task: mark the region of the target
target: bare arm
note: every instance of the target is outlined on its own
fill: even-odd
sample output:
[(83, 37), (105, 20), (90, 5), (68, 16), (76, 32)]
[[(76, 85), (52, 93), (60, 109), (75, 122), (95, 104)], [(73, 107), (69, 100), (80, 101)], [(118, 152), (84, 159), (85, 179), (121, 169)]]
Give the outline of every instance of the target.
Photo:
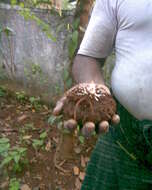
[(98, 61), (94, 58), (82, 55), (77, 55), (75, 58), (72, 69), (73, 76), (76, 83), (80, 83), (87, 82), (87, 83), (92, 82), (97, 83), (104, 84), (104, 81), (100, 66), (99, 67)]

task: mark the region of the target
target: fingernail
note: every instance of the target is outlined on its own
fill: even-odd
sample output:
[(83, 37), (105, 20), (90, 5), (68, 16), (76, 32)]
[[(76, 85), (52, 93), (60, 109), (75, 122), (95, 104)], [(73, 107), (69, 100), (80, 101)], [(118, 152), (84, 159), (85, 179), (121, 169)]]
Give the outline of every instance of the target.
[(64, 128), (67, 129), (72, 130), (76, 128), (77, 126), (77, 122), (73, 119), (68, 119), (70, 120), (64, 121)]
[(102, 121), (99, 125), (99, 133), (107, 133), (109, 130), (109, 123), (106, 121)]

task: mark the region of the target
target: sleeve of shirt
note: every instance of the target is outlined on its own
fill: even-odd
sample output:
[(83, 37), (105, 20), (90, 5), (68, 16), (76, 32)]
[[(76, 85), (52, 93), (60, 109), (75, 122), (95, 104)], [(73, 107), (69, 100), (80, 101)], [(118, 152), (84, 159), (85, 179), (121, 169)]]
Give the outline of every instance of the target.
[(97, 58), (104, 58), (108, 56), (111, 52), (113, 48), (115, 40), (117, 29), (116, 14), (116, 10), (114, 4), (114, 0), (96, 0), (96, 1), (90, 20), (86, 31), (83, 39), (81, 43), (80, 47), (78, 51), (78, 54), (89, 56)]

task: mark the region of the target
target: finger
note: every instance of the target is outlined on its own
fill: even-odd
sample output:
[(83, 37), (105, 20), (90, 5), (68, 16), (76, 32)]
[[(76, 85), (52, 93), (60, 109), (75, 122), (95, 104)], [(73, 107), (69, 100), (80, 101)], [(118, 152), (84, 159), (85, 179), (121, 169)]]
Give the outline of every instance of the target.
[(68, 119), (70, 120), (64, 121), (64, 128), (70, 130), (70, 131), (74, 130), (77, 126), (77, 122), (73, 119)]
[(100, 121), (99, 128), (99, 132), (100, 134), (105, 133), (107, 133), (109, 130), (109, 125), (108, 121), (102, 121), (101, 123)]
[(57, 116), (58, 115), (61, 113), (63, 107), (66, 100), (66, 97), (64, 97), (60, 99), (56, 104), (56, 106), (53, 110), (53, 115)]
[(90, 137), (93, 133), (95, 130), (95, 124), (92, 122), (86, 122), (83, 126), (82, 130), (82, 134), (86, 137)]
[(120, 120), (120, 116), (116, 114), (114, 116), (113, 114), (112, 120), (111, 118), (112, 123), (116, 125), (119, 124)]
[(101, 84), (102, 89), (108, 94), (111, 95), (111, 93), (108, 87), (104, 85)]

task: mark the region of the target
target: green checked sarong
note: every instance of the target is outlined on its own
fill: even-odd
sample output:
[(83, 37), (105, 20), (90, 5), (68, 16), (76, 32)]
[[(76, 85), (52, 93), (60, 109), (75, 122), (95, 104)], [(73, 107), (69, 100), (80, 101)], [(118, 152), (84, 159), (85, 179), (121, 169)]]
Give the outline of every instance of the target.
[(81, 190), (152, 190), (152, 121), (140, 121), (136, 119), (126, 110), (118, 103), (118, 114), (120, 115), (121, 121), (116, 127), (111, 125), (109, 133), (100, 136), (98, 140), (97, 144), (93, 152), (89, 163), (87, 168), (86, 175), (84, 182), (83, 182)]

